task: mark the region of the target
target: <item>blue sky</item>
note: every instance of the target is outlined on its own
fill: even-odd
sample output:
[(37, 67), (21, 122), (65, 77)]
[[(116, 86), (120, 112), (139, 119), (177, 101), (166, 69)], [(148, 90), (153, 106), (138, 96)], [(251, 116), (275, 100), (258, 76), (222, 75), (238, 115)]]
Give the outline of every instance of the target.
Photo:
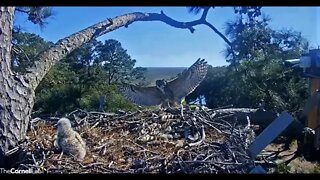
[[(208, 63), (214, 66), (226, 65), (223, 53), (226, 45), (223, 40), (208, 27), (201, 25), (195, 27), (195, 33), (191, 34), (189, 30), (175, 28), (161, 22), (135, 22), (127, 28), (122, 28), (99, 37), (98, 40), (115, 39), (121, 42), (123, 47), (128, 50), (128, 54), (133, 58), (137, 60), (136, 66), (151, 67), (188, 67), (200, 57), (206, 59)], [(52, 7), (55, 14), (49, 21), (49, 24), (42, 30), (37, 26), (27, 21), (26, 16), (17, 15), (15, 23), (20, 25), (24, 31), (38, 34), (46, 40), (56, 42), (60, 39), (65, 37), (103, 20), (127, 13), (134, 12), (155, 12), (160, 13), (161, 9), (169, 16), (178, 21), (189, 21), (196, 20), (202, 14), (196, 15), (187, 12), (187, 8), (183, 6), (179, 7), (96, 7)], [(287, 28), (302, 32), (302, 34), (311, 44), (314, 47), (320, 46), (320, 7), (263, 7), (261, 11), (271, 18), (270, 27), (281, 30)], [(226, 22), (235, 18), (232, 7), (218, 7), (210, 10), (207, 20), (221, 31), (224, 32)]]

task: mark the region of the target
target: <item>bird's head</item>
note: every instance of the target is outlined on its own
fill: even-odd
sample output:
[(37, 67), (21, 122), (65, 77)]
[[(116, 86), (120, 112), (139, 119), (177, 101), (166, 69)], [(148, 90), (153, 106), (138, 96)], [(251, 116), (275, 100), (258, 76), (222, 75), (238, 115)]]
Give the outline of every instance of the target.
[(57, 126), (58, 132), (61, 132), (67, 129), (70, 129), (71, 128), (71, 124), (69, 119), (65, 118), (62, 118), (57, 122)]
[(162, 79), (163, 80), (157, 80), (156, 83), (156, 87), (161, 91), (164, 93), (164, 89), (167, 84), (167, 82), (166, 81)]

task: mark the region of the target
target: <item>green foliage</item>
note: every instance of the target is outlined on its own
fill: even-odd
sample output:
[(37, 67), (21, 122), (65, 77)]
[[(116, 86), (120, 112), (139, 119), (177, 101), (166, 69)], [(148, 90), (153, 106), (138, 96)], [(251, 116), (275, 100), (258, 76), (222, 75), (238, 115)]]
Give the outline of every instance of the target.
[[(261, 15), (261, 6), (234, 6), (234, 13), (243, 16), (247, 16), (248, 19), (252, 21), (255, 18)], [(191, 7), (187, 7), (187, 9), (189, 13), (193, 13), (197, 15), (198, 14), (202, 11), (201, 10), (208, 8), (215, 8), (215, 6), (189, 6)]]
[(41, 113), (46, 114), (62, 114), (66, 112), (69, 112), (79, 107), (78, 99), (81, 97), (81, 90), (79, 84), (79, 80), (75, 72), (71, 70), (69, 64), (62, 62), (58, 63), (52, 68), (39, 85), (36, 90), (36, 97), (34, 109), (37, 113), (37, 114)]
[(211, 8), (216, 8), (213, 6), (189, 6), (191, 7), (187, 7), (188, 12), (191, 13), (195, 14), (196, 15), (200, 13), (200, 11), (204, 10), (202, 9)]
[(320, 172), (320, 165), (318, 165), (314, 167), (313, 173), (319, 174)]
[(280, 163), (282, 164), (278, 164), (275, 170), (275, 173), (278, 174), (289, 174), (291, 169), (291, 167), (286, 165), (285, 163)]
[(40, 52), (45, 50), (50, 47), (53, 43), (49, 42), (46, 42), (44, 39), (37, 35), (29, 33), (21, 32), (13, 32), (13, 38), (12, 40), (13, 44), (12, 59), (12, 64), (13, 70), (17, 72), (24, 73), (27, 67), (28, 67), (32, 66), (37, 58), (37, 56)]
[[(278, 111), (286, 110), (292, 113), (298, 113), (308, 96), (308, 85), (306, 79), (301, 77), (302, 69), (295, 69), (286, 66), (284, 60), (293, 58), (297, 58), (308, 49), (308, 42), (302, 37), (300, 33), (290, 30), (284, 30), (278, 31), (271, 29), (268, 25), (269, 19), (264, 16), (260, 18), (256, 18), (252, 21), (247, 22), (240, 15), (235, 22), (228, 22), (226, 32), (233, 44), (237, 62), (233, 62), (234, 59), (229, 48), (226, 49), (226, 60), (232, 64), (228, 67), (221, 67), (209, 68), (208, 73), (205, 79), (193, 93), (186, 98), (190, 101), (195, 99), (201, 95), (205, 96), (207, 105), (212, 108), (219, 107), (232, 104), (236, 107), (251, 107), (256, 108), (263, 100), (266, 105), (266, 109)], [(236, 70), (231, 68), (235, 64)]]
[(53, 12), (51, 7), (41, 7), (38, 6), (34, 7), (18, 7), (17, 6), (16, 11), (19, 12), (26, 14), (28, 16), (27, 19), (31, 22), (40, 26), (40, 28), (44, 28), (47, 23), (48, 18), (53, 16)]
[(95, 110), (99, 109), (100, 104), (99, 100), (100, 96), (105, 96), (105, 103), (104, 110), (107, 111), (115, 111), (119, 109), (126, 110), (131, 110), (136, 109), (135, 105), (129, 102), (119, 93), (117, 88), (115, 85), (101, 84), (97, 84), (96, 86), (88, 87), (90, 88), (84, 90), (80, 99), (80, 108), (90, 110)]
[(301, 72), (297, 69), (293, 69), (289, 67), (285, 67), (282, 60), (278, 59), (273, 59), (269, 58), (261, 57), (262, 58), (255, 61), (244, 61), (239, 67), (238, 72), (234, 72), (234, 76), (238, 77), (239, 82), (242, 84), (241, 88), (245, 88), (246, 93), (250, 98), (252, 105), (257, 106), (261, 100), (266, 101), (266, 108), (274, 110), (281, 111), (287, 110), (291, 112), (295, 112), (299, 111), (299, 108), (302, 107), (308, 95), (307, 86), (307, 81), (300, 76)]
[(109, 85), (115, 83), (119, 83), (130, 82), (134, 80), (144, 80), (143, 73), (147, 70), (141, 67), (133, 68), (137, 60), (131, 59), (130, 55), (127, 54), (127, 50), (123, 49), (120, 42), (112, 39), (109, 40), (106, 40), (104, 44), (100, 42), (98, 44), (96, 47), (97, 58), (94, 61), (95, 64), (101, 65), (107, 74), (107, 81)]
[(271, 19), (264, 15), (254, 20), (255, 21), (248, 22), (241, 16), (237, 17), (235, 21), (230, 21), (226, 23), (226, 28), (225, 32), (227, 36), (229, 36), (233, 46), (236, 56), (237, 62), (233, 62), (234, 58), (229, 47), (225, 49), (225, 54), (228, 62), (238, 65), (243, 61), (250, 60), (254, 60), (262, 56), (265, 58), (274, 59), (278, 58), (284, 60), (284, 59), (295, 58), (299, 57), (300, 55), (308, 49), (308, 43), (301, 35), (301, 33), (290, 30), (285, 29), (280, 31), (272, 30), (268, 25)]
[(261, 14), (261, 8), (263, 7), (259, 6), (235, 6), (234, 9), (234, 13), (237, 14), (241, 15), (242, 16), (246, 15), (249, 21), (250, 23), (250, 21), (254, 21), (255, 18), (260, 16)]
[[(132, 60), (118, 41), (114, 40), (106, 41), (106, 45), (94, 40), (85, 44), (74, 51), (55, 65), (44, 78), (36, 90), (36, 97), (34, 109), (36, 115), (41, 114), (62, 115), (78, 108), (95, 111), (99, 110), (100, 104), (99, 100), (101, 96), (105, 97), (104, 111), (115, 111), (119, 109), (128, 110), (132, 110), (137, 108), (135, 105), (129, 102), (121, 95), (116, 86), (112, 84), (117, 81), (114, 77), (121, 79), (118, 81), (137, 79), (144, 79), (145, 68), (138, 67), (134, 68), (135, 60)], [(32, 57), (33, 63), (36, 58), (35, 54), (43, 50), (39, 47), (46, 47), (47, 43), (42, 39), (32, 34), (22, 33), (17, 33), (18, 41), (22, 48), (24, 49), (28, 56)], [(17, 67), (18, 70), (25, 68), (28, 64), (19, 63)], [(16, 54), (17, 63), (23, 57), (23, 54)], [(107, 56), (108, 53), (112, 54), (112, 58)], [(108, 81), (110, 75), (113, 76), (110, 81)], [(29, 45), (34, 51), (28, 49)], [(113, 74), (108, 73), (112, 71)]]

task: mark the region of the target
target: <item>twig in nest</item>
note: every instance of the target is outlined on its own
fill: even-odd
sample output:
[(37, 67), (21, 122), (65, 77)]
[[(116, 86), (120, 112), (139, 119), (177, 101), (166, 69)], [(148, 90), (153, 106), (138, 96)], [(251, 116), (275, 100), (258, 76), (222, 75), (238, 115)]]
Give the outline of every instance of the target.
[(61, 152), (61, 154), (59, 156), (58, 160), (60, 160), (62, 158), (63, 154), (63, 152)]
[(5, 151), (5, 156), (9, 156), (9, 155), (13, 154), (19, 150), (19, 146), (16, 146), (16, 147), (6, 152)]
[(201, 131), (202, 129), (201, 133), (202, 131), (202, 139), (201, 137), (200, 141), (194, 143), (190, 143), (187, 145), (192, 146), (196, 146), (201, 144), (205, 139), (205, 134), (204, 127), (203, 125)]
[(210, 110), (214, 110), (213, 111), (222, 109), (229, 108), (233, 107), (233, 104), (228, 105), (224, 106), (223, 106), (216, 108)]
[(80, 166), (83, 168), (89, 168), (93, 166), (99, 165), (103, 165), (106, 163), (100, 162), (95, 162), (97, 163), (93, 163), (86, 165), (82, 165), (80, 162)]
[(129, 139), (128, 140), (128, 141), (134, 144), (143, 149), (143, 151), (145, 151), (155, 154), (159, 154), (159, 153), (146, 149), (145, 147)]
[(182, 103), (180, 104), (181, 108), (181, 116), (183, 120), (184, 118), (183, 107)]
[(113, 116), (118, 115), (116, 113), (112, 113), (100, 112), (90, 112), (90, 114), (97, 114), (107, 116)]
[(40, 118), (38, 117), (35, 118), (34, 118), (29, 122), (32, 124), (33, 124), (43, 119)]
[(128, 117), (133, 116), (139, 113), (140, 112), (136, 112), (128, 114), (118, 117), (114, 118), (116, 119), (124, 119)]
[(111, 161), (111, 163), (109, 163), (108, 168), (112, 168), (111, 167), (114, 162), (115, 161)]
[(108, 143), (105, 143), (97, 147), (94, 147), (93, 150), (94, 151), (100, 150), (105, 147)]
[(94, 128), (99, 125), (100, 122), (99, 121), (93, 125), (90, 129), (90, 130)]
[(217, 131), (218, 133), (222, 133), (223, 132), (211, 124), (209, 123), (205, 120), (199, 117), (198, 118), (199, 120), (203, 122)]
[(38, 164), (34, 156), (34, 154), (32, 154), (32, 158), (35, 165), (36, 166), (38, 167)]
[(209, 116), (211, 120), (212, 119), (216, 117), (215, 116), (218, 114), (215, 112), (213, 113)]
[(42, 164), (41, 162), (40, 166), (43, 166), (46, 159), (46, 155), (45, 155), (44, 151), (42, 151), (43, 157)]

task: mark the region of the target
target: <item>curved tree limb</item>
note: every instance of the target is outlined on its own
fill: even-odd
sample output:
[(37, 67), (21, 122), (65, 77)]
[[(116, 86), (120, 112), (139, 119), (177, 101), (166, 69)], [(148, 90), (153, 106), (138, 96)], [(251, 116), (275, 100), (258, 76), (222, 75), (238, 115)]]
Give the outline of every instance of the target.
[(231, 50), (232, 53), (235, 58), (235, 55), (232, 43), (225, 37), (227, 36), (225, 36), (216, 28), (211, 24), (209, 22), (205, 21), (204, 20), (203, 24), (208, 26), (210, 28), (217, 34), (230, 46)]
[(185, 29), (189, 29), (192, 34), (195, 31), (194, 26), (203, 24), (208, 26), (224, 40), (227, 44), (231, 46), (231, 44), (229, 40), (211, 24), (205, 20), (208, 12), (209, 8), (204, 10), (203, 14), (199, 20), (192, 21), (188, 22), (180, 22), (173, 19), (164, 14), (162, 10), (160, 14), (158, 13), (146, 13), (136, 12), (118, 16), (112, 19), (108, 19), (104, 21), (98, 23), (80, 31), (60, 40), (54, 45), (50, 48), (39, 55), (38, 59), (32, 67), (27, 69), (27, 73), (23, 77), (25, 81), (29, 83), (29, 84), (33, 91), (38, 85), (42, 79), (55, 63), (67, 55), (72, 51), (89, 41), (100, 36), (124, 26), (128, 27), (131, 23), (139, 21), (160, 21), (177, 28)]

